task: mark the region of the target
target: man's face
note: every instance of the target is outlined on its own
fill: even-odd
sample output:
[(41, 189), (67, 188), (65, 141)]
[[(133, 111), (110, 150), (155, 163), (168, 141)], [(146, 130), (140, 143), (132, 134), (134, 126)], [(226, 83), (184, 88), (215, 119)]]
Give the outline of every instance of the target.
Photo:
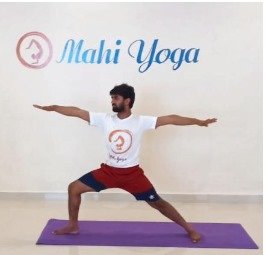
[(125, 108), (125, 101), (124, 103), (125, 99), (122, 96), (118, 95), (111, 95), (111, 99), (112, 109), (114, 112), (123, 112)]

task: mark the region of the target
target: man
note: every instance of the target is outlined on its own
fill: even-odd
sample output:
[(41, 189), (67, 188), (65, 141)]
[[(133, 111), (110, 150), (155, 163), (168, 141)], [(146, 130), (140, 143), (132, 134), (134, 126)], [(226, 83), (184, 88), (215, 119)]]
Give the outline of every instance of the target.
[(139, 159), (140, 141), (144, 131), (157, 128), (161, 126), (172, 124), (173, 125), (197, 125), (207, 127), (208, 125), (217, 121), (216, 119), (201, 120), (173, 115), (157, 117), (145, 116), (139, 116), (132, 114), (131, 109), (133, 106), (135, 98), (134, 88), (126, 84), (122, 84), (114, 87), (110, 92), (113, 111), (117, 114), (96, 113), (90, 112), (74, 107), (67, 107), (55, 105), (47, 106), (34, 105), (36, 108), (48, 111), (53, 111), (68, 116), (78, 117), (86, 121), (91, 125), (100, 127), (104, 133), (108, 152), (108, 156), (106, 163), (102, 163), (99, 169), (91, 171), (72, 183), (68, 187), (68, 202), (69, 222), (64, 228), (55, 230), (53, 233), (58, 235), (78, 233), (78, 218), (79, 208), (81, 201), (81, 194), (87, 192), (97, 192), (109, 188), (120, 188), (129, 192), (138, 200), (144, 200), (152, 207), (158, 210), (164, 215), (184, 228), (193, 242), (199, 242), (202, 236), (189, 224), (182, 217), (173, 206), (159, 196), (153, 186), (139, 166)]

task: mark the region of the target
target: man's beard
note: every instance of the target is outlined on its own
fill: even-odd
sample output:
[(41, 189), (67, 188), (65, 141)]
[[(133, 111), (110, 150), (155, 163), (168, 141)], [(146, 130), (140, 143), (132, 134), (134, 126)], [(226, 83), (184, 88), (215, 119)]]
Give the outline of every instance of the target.
[(119, 112), (117, 113), (122, 112), (123, 112), (125, 108), (124, 105), (125, 104), (123, 104), (119, 106), (113, 105), (112, 108), (113, 112)]

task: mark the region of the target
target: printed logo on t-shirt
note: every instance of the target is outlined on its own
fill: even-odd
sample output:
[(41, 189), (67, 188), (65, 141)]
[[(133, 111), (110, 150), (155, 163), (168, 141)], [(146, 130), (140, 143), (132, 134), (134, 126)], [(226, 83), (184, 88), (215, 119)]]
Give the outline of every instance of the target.
[(113, 130), (109, 135), (109, 141), (111, 146), (111, 150), (116, 154), (121, 154), (127, 152), (130, 148), (132, 144), (132, 135), (130, 131), (128, 130)]

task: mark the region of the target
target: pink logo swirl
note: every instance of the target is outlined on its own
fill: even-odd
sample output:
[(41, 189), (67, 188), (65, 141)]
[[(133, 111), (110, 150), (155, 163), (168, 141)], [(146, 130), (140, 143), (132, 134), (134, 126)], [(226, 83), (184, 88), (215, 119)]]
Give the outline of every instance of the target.
[(53, 51), (52, 50), (52, 45), (49, 39), (43, 34), (39, 32), (31, 32), (22, 36), (19, 40), (17, 44), (16, 51), (17, 56), (20, 62), (25, 66), (29, 68), (38, 69), (44, 68), (50, 61), (51, 60)]
[(128, 130), (113, 130), (109, 135), (109, 140), (112, 151), (116, 154), (121, 154), (126, 152), (131, 148), (132, 142), (132, 136), (130, 131)]

